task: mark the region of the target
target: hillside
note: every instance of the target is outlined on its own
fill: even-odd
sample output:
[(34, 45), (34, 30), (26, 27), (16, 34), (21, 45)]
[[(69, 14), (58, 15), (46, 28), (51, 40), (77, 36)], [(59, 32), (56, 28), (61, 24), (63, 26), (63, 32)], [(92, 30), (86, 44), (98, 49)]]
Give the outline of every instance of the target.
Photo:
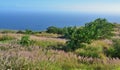
[[(56, 33), (43, 32), (39, 32), (25, 31), (27, 32), (13, 31), (11, 32), (2, 30), (0, 33), (0, 68), (3, 70), (9, 70), (7, 69), (14, 70), (120, 70), (120, 57), (119, 52), (120, 46), (119, 48), (120, 42), (120, 25), (118, 24), (114, 24), (114, 30), (110, 32), (114, 33), (113, 34), (112, 36), (107, 38), (105, 35), (105, 38), (100, 36), (104, 36), (102, 35), (101, 35), (95, 38), (95, 36), (91, 38), (86, 38), (87, 35), (85, 35), (85, 40), (86, 39), (90, 39), (91, 41), (92, 42), (88, 43), (86, 41), (82, 41), (82, 45), (81, 46), (81, 39), (78, 38), (84, 37), (84, 34), (83, 36), (79, 36), (84, 33), (78, 31), (80, 30), (76, 31), (80, 28), (72, 28), (73, 30), (75, 29), (75, 31), (73, 31), (71, 30), (68, 36), (66, 33), (65, 36), (58, 28), (58, 34)], [(75, 46), (75, 47), (68, 46), (68, 41), (70, 44), (74, 43), (73, 44), (72, 46)], [(77, 46), (79, 46), (81, 47), (76, 47), (76, 46), (77, 43), (76, 42), (80, 43), (80, 45), (78, 44)], [(71, 50), (71, 48), (75, 48), (74, 50)], [(89, 33), (90, 37), (91, 36), (93, 35)], [(68, 28), (68, 32), (70, 29), (70, 28)], [(76, 41), (76, 37), (78, 40), (78, 41)], [(89, 27), (89, 31), (90, 33), (90, 29)], [(65, 32), (65, 30), (63, 29), (64, 31), (62, 32)], [(82, 29), (81, 26), (80, 29)], [(105, 31), (106, 33), (108, 32), (106, 31)], [(71, 34), (70, 34), (71, 32), (73, 33)], [(75, 42), (72, 41), (74, 41), (75, 39)]]

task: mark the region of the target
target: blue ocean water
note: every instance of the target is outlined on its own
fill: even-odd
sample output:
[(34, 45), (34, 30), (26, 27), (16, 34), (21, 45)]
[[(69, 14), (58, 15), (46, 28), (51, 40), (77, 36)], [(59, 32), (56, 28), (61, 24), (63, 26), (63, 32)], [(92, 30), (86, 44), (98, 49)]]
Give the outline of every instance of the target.
[(113, 22), (120, 23), (120, 15), (106, 15), (98, 14), (94, 14), (78, 13), (80, 14), (76, 13), (0, 13), (0, 29), (5, 29), (20, 30), (30, 29), (31, 30), (37, 30), (37, 31), (41, 30), (45, 30), (47, 27), (52, 26), (62, 27), (73, 26), (81, 26), (88, 22), (95, 20), (97, 18), (106, 18), (108, 21)]

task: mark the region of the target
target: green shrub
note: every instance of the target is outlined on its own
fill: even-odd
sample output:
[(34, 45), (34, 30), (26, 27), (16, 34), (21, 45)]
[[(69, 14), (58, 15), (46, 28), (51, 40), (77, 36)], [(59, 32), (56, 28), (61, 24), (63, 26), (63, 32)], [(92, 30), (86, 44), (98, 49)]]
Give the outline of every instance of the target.
[(34, 43), (32, 42), (34, 41), (30, 40), (30, 38), (27, 34), (26, 36), (22, 36), (20, 42), (19, 43), (24, 46), (29, 46)]
[(64, 37), (68, 39), (70, 39), (74, 36), (71, 35), (75, 35), (74, 34), (77, 29), (76, 27), (65, 27), (64, 30)]
[[(84, 46), (84, 43), (90, 43), (91, 39), (89, 36), (87, 31), (85, 30), (87, 29), (81, 28), (72, 28), (75, 29), (71, 31), (73, 32), (68, 34), (70, 34), (69, 37), (68, 41), (66, 42), (67, 46), (68, 47), (70, 48), (67, 50), (73, 51)], [(69, 32), (70, 32), (70, 31), (69, 30)]]
[(29, 34), (27, 35), (34, 34), (38, 34), (40, 33), (36, 31), (36, 32), (31, 30), (25, 29), (27, 30), (22, 31), (24, 30), (19, 30), (15, 33), (25, 34)]
[(20, 30), (18, 31), (17, 32), (17, 33), (24, 34), (24, 31)]
[(109, 48), (109, 49), (105, 51), (105, 54), (109, 57), (114, 57), (115, 53), (115, 49), (112, 47)]
[(89, 43), (93, 40), (99, 39), (108, 38), (112, 36), (113, 24), (109, 23), (106, 19), (99, 19), (101, 18), (95, 20), (95, 21), (85, 24), (85, 26), (83, 27), (78, 28), (74, 27), (72, 28), (68, 28), (67, 34), (65, 34), (69, 40), (67, 42), (67, 46), (69, 46), (70, 51), (73, 51), (83, 46), (81, 45), (84, 43)]
[(116, 57), (120, 58), (120, 39), (117, 39), (113, 40), (113, 46), (109, 48), (106, 52), (106, 55), (110, 57)]
[(59, 34), (63, 34), (64, 32), (65, 31), (61, 28), (55, 27), (56, 26), (51, 26), (49, 27), (48, 27), (46, 32), (49, 33)]
[(99, 19), (97, 19), (92, 22), (85, 24), (85, 28), (88, 32), (91, 39), (95, 39), (108, 38), (112, 36), (113, 35), (112, 31), (115, 30), (113, 28), (114, 26), (115, 25), (109, 22), (105, 19), (97, 18)]
[(26, 29), (24, 33), (27, 34), (33, 34), (32, 30), (30, 30)]

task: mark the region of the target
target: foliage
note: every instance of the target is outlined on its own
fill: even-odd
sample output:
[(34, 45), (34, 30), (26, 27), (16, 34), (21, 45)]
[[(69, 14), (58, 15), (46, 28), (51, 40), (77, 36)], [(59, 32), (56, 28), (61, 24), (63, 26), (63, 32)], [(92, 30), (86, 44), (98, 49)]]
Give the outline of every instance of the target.
[(27, 30), (19, 30), (15, 33), (26, 34), (30, 34), (28, 35), (33, 34), (39, 34), (40, 32), (30, 30), (26, 29)]
[[(120, 51), (119, 53), (120, 47), (120, 39), (117, 39), (113, 40), (113, 45), (109, 44), (106, 44), (108, 43), (104, 41), (104, 38), (108, 38), (112, 35), (111, 31), (113, 30), (113, 25), (105, 20), (106, 19), (98, 19), (94, 21), (86, 24), (84, 27), (66, 27), (62, 29), (63, 31), (64, 32), (55, 31), (56, 33), (60, 33), (64, 34), (64, 38), (65, 36), (67, 40), (67, 45), (66, 50), (73, 51), (75, 52), (66, 52), (60, 49), (59, 51), (58, 49), (65, 46), (65, 43), (60, 41), (57, 41), (56, 38), (54, 40), (52, 39), (51, 38), (56, 37), (58, 37), (58, 34), (42, 34), (42, 33), (37, 35), (37, 34), (33, 36), (30, 36), (34, 38), (34, 36), (39, 36), (37, 37), (35, 37), (34, 42), (31, 37), (31, 40), (29, 35), (22, 36), (19, 42), (21, 45), (17, 44), (19, 43), (0, 44), (0, 68), (3, 70), (120, 70)], [(0, 38), (2, 41), (5, 40), (12, 40), (6, 37), (10, 37), (8, 36), (5, 37), (1, 36)], [(29, 31), (26, 31), (26, 34), (32, 34), (35, 32), (27, 30)], [(37, 39), (40, 35), (41, 36), (46, 37), (41, 40)], [(20, 47), (22, 46), (29, 46), (27, 50), (26, 47)], [(101, 59), (101, 58), (105, 58), (106, 59)], [(47, 37), (52, 37), (50, 38)], [(99, 39), (101, 40), (96, 40)], [(43, 47), (45, 48), (40, 48)], [(108, 57), (105, 56), (107, 55)], [(30, 48), (30, 52), (29, 50)]]
[(60, 28), (53, 26), (49, 26), (51, 27), (48, 27), (46, 32), (49, 33), (59, 34), (63, 34), (63, 32), (64, 32), (62, 28)]
[(64, 37), (68, 39), (70, 39), (74, 36), (71, 35), (75, 35), (74, 34), (77, 29), (76, 27), (65, 27), (64, 30)]
[(113, 40), (113, 46), (110, 47), (106, 52), (107, 56), (112, 57), (116, 57), (120, 58), (120, 39), (117, 39)]
[(86, 24), (85, 25), (85, 29), (87, 29), (87, 31), (88, 31), (91, 38), (92, 39), (98, 39), (103, 38), (107, 38), (112, 35), (114, 34), (112, 34), (113, 28), (114, 25), (106, 20), (107, 19), (101, 19), (99, 18), (94, 21)]
[(17, 32), (17, 33), (24, 34), (24, 31), (20, 30), (18, 31)]
[(30, 30), (26, 29), (25, 32), (25, 34), (33, 34), (32, 30)]
[(30, 46), (33, 42), (33, 41), (29, 39), (31, 38), (27, 35), (23, 36), (22, 35), (20, 42), (21, 45), (26, 46)]
[(38, 46), (42, 48), (56, 49), (60, 48), (60, 47), (65, 45), (65, 43), (60, 41), (54, 40), (48, 40), (50, 39), (46, 40), (48, 39), (42, 40), (33, 40), (31, 39), (30, 41), (30, 36), (26, 35), (24, 36), (22, 36), (20, 41), (19, 42), (21, 45), (26, 46)]
[(95, 21), (85, 24), (85, 26), (84, 27), (76, 28), (77, 27), (72, 28), (68, 28), (67, 34), (64, 35), (68, 35), (65, 37), (69, 38), (68, 42), (67, 43), (67, 47), (69, 47), (68, 50), (70, 49), (70, 51), (73, 51), (78, 48), (82, 47), (84, 43), (89, 43), (93, 40), (96, 39), (94, 40), (98, 39), (110, 37), (112, 35), (113, 25), (104, 19), (96, 19)]
[(72, 31), (68, 31), (70, 32), (67, 34), (71, 34), (66, 37), (70, 39), (67, 41), (67, 47), (68, 49), (66, 50), (70, 51), (74, 51), (74, 50), (84, 46), (84, 43), (90, 43), (90, 39), (91, 40), (89, 36), (87, 31), (83, 28), (72, 28)]

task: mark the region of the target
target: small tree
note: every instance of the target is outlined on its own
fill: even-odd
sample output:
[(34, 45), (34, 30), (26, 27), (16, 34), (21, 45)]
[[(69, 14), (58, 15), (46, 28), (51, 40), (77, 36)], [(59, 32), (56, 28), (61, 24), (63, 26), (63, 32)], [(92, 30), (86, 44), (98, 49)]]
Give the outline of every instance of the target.
[(114, 34), (112, 34), (113, 28), (113, 24), (109, 22), (105, 19), (101, 19), (99, 18), (94, 21), (86, 24), (85, 25), (85, 29), (88, 30), (89, 35), (91, 38), (92, 39), (97, 39), (104, 38), (108, 38)]
[(67, 42), (67, 49), (71, 51), (73, 51), (78, 48), (83, 46), (84, 43), (90, 43), (92, 39), (93, 40), (96, 39), (107, 38), (111, 36), (112, 34), (113, 27), (112, 23), (110, 23), (105, 19), (99, 19), (101, 18), (95, 20), (95, 21), (85, 24), (85, 26), (80, 28), (68, 28), (68, 31), (65, 31), (68, 33), (64, 34), (68, 36), (66, 36), (69, 40)]
[(83, 47), (84, 43), (90, 43), (91, 38), (90, 37), (88, 33), (85, 28), (76, 28), (74, 32), (70, 35), (69, 40), (67, 42), (67, 50), (69, 51), (73, 51), (81, 47)]

